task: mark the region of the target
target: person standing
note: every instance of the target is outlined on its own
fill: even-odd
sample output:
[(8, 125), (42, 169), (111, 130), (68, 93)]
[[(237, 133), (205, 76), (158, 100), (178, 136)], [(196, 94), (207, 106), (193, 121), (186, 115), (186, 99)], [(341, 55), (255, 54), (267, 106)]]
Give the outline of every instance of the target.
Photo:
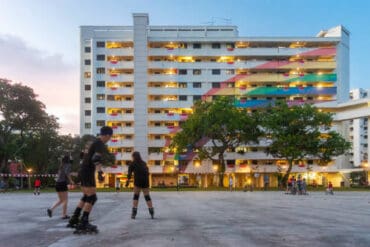
[(229, 177), (229, 189), (231, 193), (233, 190), (233, 179), (231, 175)]
[(34, 195), (40, 195), (40, 193), (41, 181), (39, 177), (38, 176), (34, 182), (34, 187), (35, 187), (34, 191)]
[(128, 171), (128, 177), (125, 185), (127, 188), (133, 172), (134, 174), (134, 194), (133, 199), (132, 214), (130, 218), (135, 219), (137, 212), (138, 202), (141, 190), (143, 191), (144, 197), (146, 201), (148, 208), (150, 214), (152, 219), (154, 218), (154, 210), (149, 192), (149, 170), (147, 164), (143, 161), (139, 152), (135, 151), (132, 155), (133, 161), (129, 166)]
[[(83, 195), (78, 204), (71, 218), (67, 227), (76, 227), (76, 231), (73, 233), (78, 233), (93, 232), (98, 233), (97, 226), (96, 226), (89, 223), (89, 216), (97, 200), (96, 191), (95, 171), (98, 171), (98, 181), (104, 181), (104, 174), (102, 170), (103, 154), (108, 152), (105, 145), (111, 138), (113, 134), (112, 128), (108, 126), (105, 126), (101, 128), (99, 137), (92, 143), (88, 150), (84, 155), (81, 167), (79, 173), (79, 177), (81, 181), (81, 187)], [(83, 212), (81, 220), (78, 219), (82, 210)]]
[(62, 219), (67, 219), (71, 218), (67, 215), (68, 193), (68, 186), (67, 188), (68, 183), (72, 185), (74, 184), (70, 174), (71, 172), (71, 160), (69, 156), (70, 155), (65, 155), (62, 159), (58, 172), (58, 177), (57, 179), (55, 188), (57, 192), (59, 201), (58, 199), (57, 203), (56, 201), (52, 207), (47, 209), (47, 215), (52, 218), (53, 210), (62, 204)]
[(116, 193), (119, 193), (121, 188), (120, 178), (116, 178)]

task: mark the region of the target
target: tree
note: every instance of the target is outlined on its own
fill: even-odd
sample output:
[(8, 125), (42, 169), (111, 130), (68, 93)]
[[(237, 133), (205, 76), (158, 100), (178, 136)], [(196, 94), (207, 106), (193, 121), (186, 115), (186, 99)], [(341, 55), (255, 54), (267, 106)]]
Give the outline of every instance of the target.
[(37, 100), (37, 96), (31, 88), (18, 83), (12, 85), (9, 80), (0, 79), (0, 157), (1, 167), (3, 171), (6, 166), (7, 159), (14, 159), (25, 148), (25, 141), (37, 131), (39, 131), (46, 127), (47, 128), (58, 128), (58, 125), (51, 126), (47, 126), (47, 122), (50, 120), (50, 116), (46, 113), (44, 104)]
[(196, 102), (193, 109), (193, 113), (181, 126), (182, 130), (175, 135), (170, 146), (179, 153), (196, 152), (200, 159), (209, 159), (217, 163), (220, 177), (220, 186), (223, 186), (223, 177), (225, 170), (225, 152), (228, 150), (233, 150), (242, 144), (246, 144), (250, 142), (257, 142), (261, 133), (258, 127), (258, 118), (253, 114), (248, 114), (245, 109), (239, 109), (235, 107), (232, 99), (225, 97), (220, 97), (211, 102), (201, 101)]
[(266, 152), (274, 157), (287, 160), (288, 168), (282, 179), (282, 185), (286, 185), (287, 180), (295, 162), (299, 162), (308, 157), (316, 157), (321, 165), (326, 164), (332, 160), (334, 156), (345, 154), (350, 149), (350, 143), (348, 142), (336, 132), (330, 130), (332, 122), (332, 113), (321, 112), (314, 106), (307, 104), (300, 106), (295, 106), (289, 107), (286, 102), (279, 101), (275, 105), (268, 108), (263, 121), (263, 125), (266, 136), (270, 143)]

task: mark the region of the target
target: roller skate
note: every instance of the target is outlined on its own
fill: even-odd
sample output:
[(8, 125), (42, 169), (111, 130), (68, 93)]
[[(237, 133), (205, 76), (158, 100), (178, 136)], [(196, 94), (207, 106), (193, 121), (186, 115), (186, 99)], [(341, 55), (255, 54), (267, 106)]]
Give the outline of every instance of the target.
[(74, 215), (70, 218), (69, 222), (66, 227), (71, 228), (75, 228), (80, 224), (80, 220), (78, 216)]
[(137, 214), (137, 208), (132, 208), (132, 210), (131, 219), (135, 219), (135, 218)]
[(148, 208), (150, 214), (152, 219), (154, 219), (154, 208)]
[(97, 234), (99, 231), (96, 225), (93, 225), (88, 222), (84, 222), (86, 223), (80, 223), (78, 226), (77, 224), (76, 230), (72, 233), (77, 234)]

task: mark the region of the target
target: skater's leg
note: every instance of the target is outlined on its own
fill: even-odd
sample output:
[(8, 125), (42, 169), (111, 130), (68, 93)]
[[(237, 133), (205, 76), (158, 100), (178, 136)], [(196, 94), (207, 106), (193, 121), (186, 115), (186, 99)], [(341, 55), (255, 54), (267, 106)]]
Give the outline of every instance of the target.
[(58, 207), (59, 205), (63, 203), (62, 197), (61, 193), (63, 192), (57, 192), (58, 197), (58, 201), (54, 203), (54, 205), (52, 207), (48, 209), (48, 213), (49, 217), (52, 217), (52, 213), (54, 209)]
[(137, 208), (138, 207), (138, 203), (140, 194), (141, 188), (134, 186), (134, 191), (133, 204), (133, 208)]
[(134, 192), (132, 208), (132, 213), (131, 218), (134, 219), (135, 219), (137, 212), (138, 203), (140, 194), (141, 188), (134, 186)]
[(82, 223), (83, 224), (87, 224), (89, 219), (89, 215), (93, 207), (93, 206), (97, 200), (96, 192), (96, 188), (94, 187), (86, 187), (86, 201), (83, 208), (83, 214), (81, 219)]
[(151, 198), (149, 192), (149, 188), (144, 188), (143, 191), (144, 197), (146, 201), (148, 208), (150, 214), (152, 219), (154, 218), (154, 210)]
[(70, 219), (68, 224), (67, 227), (75, 227), (79, 222), (79, 218), (86, 201), (87, 195), (84, 193), (86, 192), (85, 187), (82, 187), (82, 189), (83, 195), (78, 204), (71, 218)]
[(66, 191), (62, 192), (61, 191), (62, 203), (62, 217), (65, 218), (67, 217), (67, 212), (68, 196), (68, 192)]
[(152, 202), (149, 191), (149, 188), (144, 188), (143, 191), (144, 196), (147, 204), (148, 208), (153, 208)]

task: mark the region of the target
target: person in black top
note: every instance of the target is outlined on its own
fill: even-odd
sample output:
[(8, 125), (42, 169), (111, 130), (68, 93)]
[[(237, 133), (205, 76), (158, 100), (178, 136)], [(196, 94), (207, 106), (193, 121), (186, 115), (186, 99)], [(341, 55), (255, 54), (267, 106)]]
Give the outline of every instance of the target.
[[(67, 226), (68, 227), (76, 227), (76, 233), (90, 232), (97, 232), (97, 227), (89, 223), (89, 215), (94, 205), (97, 200), (96, 192), (95, 171), (98, 171), (98, 181), (104, 181), (103, 171), (102, 170), (103, 154), (107, 152), (107, 149), (105, 145), (110, 139), (113, 133), (112, 127), (105, 126), (101, 128), (99, 137), (92, 143), (87, 152), (84, 154), (83, 159), (79, 173), (79, 177), (81, 182), (81, 187), (83, 194), (83, 196), (79, 202), (77, 207)], [(81, 220), (78, 219), (83, 209)]]
[(58, 177), (56, 181), (56, 185), (55, 188), (57, 192), (59, 200), (50, 208), (46, 210), (49, 217), (52, 217), (53, 210), (57, 207), (62, 204), (62, 219), (67, 219), (71, 218), (67, 215), (68, 193), (68, 186), (67, 188), (68, 183), (72, 185), (74, 184), (70, 174), (71, 172), (71, 164), (72, 162), (69, 155), (65, 155), (62, 159), (61, 164), (58, 171)]
[(132, 153), (133, 162), (129, 165), (128, 172), (128, 178), (126, 184), (127, 188), (133, 172), (134, 174), (134, 188), (133, 205), (131, 219), (135, 219), (137, 212), (138, 202), (141, 190), (143, 192), (152, 220), (154, 217), (154, 210), (151, 198), (149, 194), (149, 170), (147, 165), (142, 159), (140, 153), (136, 151)]

